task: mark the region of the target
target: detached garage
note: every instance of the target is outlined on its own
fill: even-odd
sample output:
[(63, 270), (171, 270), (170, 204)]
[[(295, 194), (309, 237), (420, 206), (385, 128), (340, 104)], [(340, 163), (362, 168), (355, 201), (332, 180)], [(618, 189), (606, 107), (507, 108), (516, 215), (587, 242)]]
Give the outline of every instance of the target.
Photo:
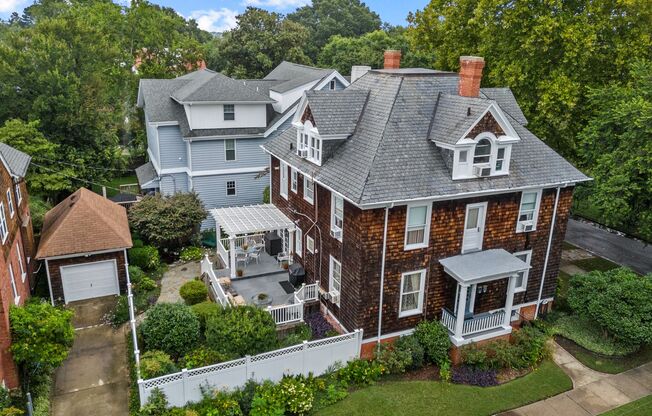
[(36, 259), (44, 260), (52, 303), (57, 304), (119, 294), (126, 292), (127, 272), (126, 250), (132, 246), (132, 242), (125, 208), (84, 188), (80, 188), (46, 214)]

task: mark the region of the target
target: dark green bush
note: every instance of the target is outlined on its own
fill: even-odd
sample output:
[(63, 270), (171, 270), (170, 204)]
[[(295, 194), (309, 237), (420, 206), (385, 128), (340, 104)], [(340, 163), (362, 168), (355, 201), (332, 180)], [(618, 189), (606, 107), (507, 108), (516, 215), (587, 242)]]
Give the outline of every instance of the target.
[(207, 345), (213, 349), (224, 354), (237, 356), (252, 355), (275, 349), (278, 345), (275, 322), (268, 312), (251, 306), (240, 306), (242, 307), (224, 308), (208, 318), (206, 326), (206, 337)]
[(451, 344), (447, 329), (443, 325), (441, 322), (433, 320), (434, 321), (423, 321), (419, 323), (415, 329), (414, 334), (424, 349), (426, 357), (430, 362), (440, 365), (449, 362), (449, 351)]
[(409, 368), (412, 366), (412, 355), (410, 350), (403, 349), (399, 349), (394, 345), (384, 343), (379, 344), (375, 353), (375, 360), (384, 368), (387, 373), (392, 374), (404, 373)]
[(359, 359), (350, 362), (344, 367), (337, 371), (337, 379), (345, 385), (348, 386), (361, 386), (370, 385), (376, 382), (385, 371), (383, 366), (378, 363), (379, 362)]
[(220, 312), (222, 310), (222, 306), (216, 303), (209, 301), (204, 301), (191, 306), (192, 311), (198, 318), (200, 322), (200, 329), (202, 334), (204, 334), (206, 329), (206, 323), (209, 317)]
[(200, 340), (200, 323), (198, 318), (192, 311), (189, 306), (178, 303), (174, 304), (170, 303), (158, 303), (148, 311), (146, 317), (140, 326), (140, 329), (146, 349), (151, 350), (161, 350), (169, 354), (173, 357), (178, 357), (182, 356), (193, 349)]
[(148, 292), (154, 290), (157, 286), (156, 282), (152, 279), (148, 277), (144, 276), (138, 284), (134, 285), (134, 291), (138, 293), (143, 293)]
[(413, 335), (409, 335), (401, 337), (396, 341), (394, 345), (397, 350), (405, 351), (409, 351), (412, 360), (411, 365), (408, 366), (409, 369), (417, 369), (423, 367), (424, 363), (424, 355), (425, 355), (423, 347), (419, 342), (417, 338)]
[(132, 248), (128, 250), (128, 259), (130, 264), (134, 266), (138, 267), (143, 270), (151, 271), (157, 269), (160, 265), (160, 257), (158, 251), (156, 247), (150, 246), (142, 246), (144, 247)]
[(303, 323), (294, 328), (282, 339), (280, 347), (288, 347), (294, 345), (300, 344), (304, 341), (309, 341), (312, 336), (312, 330), (307, 324)]
[(314, 401), (314, 391), (304, 378), (299, 376), (295, 377), (285, 376), (278, 384), (264, 383), (258, 386), (251, 404), (250, 416), (264, 416), (289, 414), (294, 415), (302, 415), (310, 413), (312, 409)]
[(112, 326), (117, 327), (129, 321), (130, 317), (128, 299), (126, 295), (120, 295), (118, 300), (113, 310), (110, 314), (110, 320)]
[(144, 245), (143, 241), (139, 239), (133, 239), (132, 241), (133, 245), (132, 248), (136, 248), (143, 247)]
[(138, 416), (162, 416), (166, 415), (168, 403), (167, 398), (163, 392), (160, 389), (156, 388), (151, 392), (146, 404), (137, 412)]
[(141, 377), (144, 379), (148, 379), (162, 376), (168, 374), (174, 373), (180, 371), (171, 359), (169, 355), (162, 351), (156, 350), (150, 350), (143, 354), (140, 360)]
[(208, 294), (208, 290), (203, 282), (197, 280), (193, 280), (187, 282), (182, 285), (179, 291), (180, 295), (188, 305), (192, 305), (200, 303), (206, 301)]
[(544, 330), (535, 326), (524, 326), (519, 330), (514, 332), (512, 336), (514, 344), (518, 346), (520, 350), (520, 355), (527, 366), (534, 367), (544, 359), (550, 356), (550, 353), (547, 342), (551, 336)]
[(129, 275), (131, 283), (135, 285), (139, 283), (146, 275), (145, 273), (140, 267), (132, 265), (128, 266)]
[(474, 343), (461, 347), (461, 359), (463, 364), (467, 366), (484, 370), (494, 367), (494, 363), (489, 359), (488, 355), (487, 348), (478, 347), (478, 345)]
[(196, 247), (190, 246), (191, 247), (186, 247), (181, 250), (180, 255), (180, 260), (185, 262), (194, 261), (198, 261), (202, 259), (203, 255), (203, 251), (200, 247)]
[(183, 361), (183, 365), (188, 369), (208, 366), (222, 362), (229, 361), (229, 356), (218, 352), (204, 346), (200, 346), (184, 356)]

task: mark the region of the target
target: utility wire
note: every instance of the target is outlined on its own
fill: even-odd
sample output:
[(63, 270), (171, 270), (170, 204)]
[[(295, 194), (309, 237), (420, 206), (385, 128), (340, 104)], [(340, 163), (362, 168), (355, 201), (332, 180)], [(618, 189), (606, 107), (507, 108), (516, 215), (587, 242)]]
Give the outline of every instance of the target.
[(76, 177), (72, 175), (66, 174), (61, 172), (44, 166), (37, 163), (32, 162), (31, 164), (46, 170), (57, 173), (66, 177), (83, 182), (90, 184), (99, 186), (118, 191), (118, 192), (122, 192), (120, 189), (107, 185), (94, 182), (84, 179)]
[[(82, 168), (86, 168), (90, 169), (106, 171), (129, 172), (131, 172), (135, 170), (127, 169), (108, 168), (104, 167), (86, 166), (81, 166)], [(50, 159), (40, 156), (35, 156), (36, 158), (53, 163), (66, 165), (74, 167), (80, 167), (79, 163), (78, 164)]]

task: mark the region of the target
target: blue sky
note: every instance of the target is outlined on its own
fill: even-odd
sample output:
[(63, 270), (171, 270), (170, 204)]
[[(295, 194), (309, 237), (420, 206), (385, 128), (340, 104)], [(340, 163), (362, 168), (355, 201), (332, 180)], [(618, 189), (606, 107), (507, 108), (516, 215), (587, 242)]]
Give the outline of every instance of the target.
[[(235, 16), (249, 5), (255, 6), (283, 13), (288, 13), (303, 5), (307, 4), (311, 0), (149, 0), (156, 4), (172, 7), (179, 13), (186, 17), (194, 17), (203, 29), (211, 31), (223, 31), (235, 25)], [(421, 9), (427, 4), (429, 0), (370, 0), (365, 2), (369, 7), (380, 15), (382, 20), (397, 25), (407, 24), (405, 19), (409, 11)], [(14, 11), (22, 12), (22, 9), (33, 2), (33, 0), (0, 0), (0, 18), (6, 18)], [(127, 0), (115, 0), (120, 3), (127, 2)]]

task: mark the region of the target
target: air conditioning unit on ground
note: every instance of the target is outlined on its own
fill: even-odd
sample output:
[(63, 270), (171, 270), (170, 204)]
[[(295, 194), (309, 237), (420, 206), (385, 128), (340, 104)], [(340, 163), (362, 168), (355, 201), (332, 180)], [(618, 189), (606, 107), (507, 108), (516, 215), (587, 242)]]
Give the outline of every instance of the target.
[(302, 158), (306, 158), (308, 155), (308, 149), (306, 148), (301, 147), (297, 149), (297, 155)]
[(342, 230), (340, 229), (332, 229), (331, 231), (331, 235), (333, 238), (340, 239), (342, 236)]
[(473, 172), (476, 177), (489, 177), (491, 174), (491, 167), (488, 165), (477, 165), (473, 167)]

